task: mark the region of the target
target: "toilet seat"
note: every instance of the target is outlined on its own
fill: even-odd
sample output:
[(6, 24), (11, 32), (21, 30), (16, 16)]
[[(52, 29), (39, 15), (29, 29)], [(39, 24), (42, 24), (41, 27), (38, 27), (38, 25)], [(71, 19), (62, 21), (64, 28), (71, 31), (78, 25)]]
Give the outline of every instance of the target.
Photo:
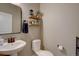
[(53, 54), (49, 51), (44, 50), (40, 50), (35, 53), (39, 56), (53, 56)]

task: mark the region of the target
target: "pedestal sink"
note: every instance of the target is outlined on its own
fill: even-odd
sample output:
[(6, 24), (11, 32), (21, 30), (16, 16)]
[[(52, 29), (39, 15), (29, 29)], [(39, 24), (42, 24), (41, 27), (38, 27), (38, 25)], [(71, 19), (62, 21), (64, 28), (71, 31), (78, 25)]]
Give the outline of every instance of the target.
[(1, 47), (0, 45), (0, 54), (7, 55), (13, 55), (13, 56), (17, 55), (17, 52), (19, 52), (26, 46), (26, 42), (22, 40), (17, 40), (13, 43), (6, 43), (8, 42), (4, 43)]

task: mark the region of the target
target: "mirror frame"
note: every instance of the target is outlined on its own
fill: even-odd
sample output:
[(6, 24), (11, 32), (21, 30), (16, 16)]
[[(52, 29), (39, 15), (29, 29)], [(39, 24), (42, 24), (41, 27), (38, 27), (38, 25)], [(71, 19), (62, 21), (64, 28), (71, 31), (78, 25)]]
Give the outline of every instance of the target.
[(20, 31), (15, 33), (6, 33), (0, 34), (1, 35), (5, 35), (14, 34), (18, 34), (22, 32), (22, 8), (16, 5), (9, 3), (1, 3), (4, 4), (10, 4), (20, 8), (21, 12), (21, 18), (20, 22), (21, 20), (20, 27)]

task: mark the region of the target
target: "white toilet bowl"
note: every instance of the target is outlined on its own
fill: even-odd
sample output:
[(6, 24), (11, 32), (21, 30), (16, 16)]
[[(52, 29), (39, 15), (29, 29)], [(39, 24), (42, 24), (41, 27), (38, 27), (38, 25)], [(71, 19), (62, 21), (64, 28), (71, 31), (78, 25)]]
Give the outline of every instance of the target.
[(38, 56), (53, 56), (53, 54), (49, 51), (44, 50), (40, 50), (36, 52), (37, 51), (35, 51)]
[(45, 50), (41, 50), (40, 48), (41, 44), (41, 40), (39, 39), (37, 40), (33, 40), (32, 43), (32, 50), (37, 54), (35, 55), (42, 56), (53, 56), (53, 54), (49, 51)]

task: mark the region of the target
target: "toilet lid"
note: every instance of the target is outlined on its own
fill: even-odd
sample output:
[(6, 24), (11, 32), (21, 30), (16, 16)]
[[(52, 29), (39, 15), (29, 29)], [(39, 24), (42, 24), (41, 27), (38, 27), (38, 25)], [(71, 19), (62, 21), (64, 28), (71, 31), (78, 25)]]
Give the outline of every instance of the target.
[(42, 56), (53, 56), (53, 54), (49, 51), (44, 50), (40, 50), (36, 52), (37, 55)]

